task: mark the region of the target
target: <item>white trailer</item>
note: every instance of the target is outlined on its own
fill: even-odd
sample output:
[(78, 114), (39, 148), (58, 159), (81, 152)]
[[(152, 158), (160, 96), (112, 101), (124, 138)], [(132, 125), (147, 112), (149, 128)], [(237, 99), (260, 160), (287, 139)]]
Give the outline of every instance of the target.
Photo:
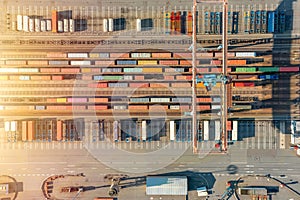
[(114, 30), (114, 26), (113, 28), (114, 24), (113, 22), (114, 22), (113, 18), (109, 18), (108, 21), (108, 31), (111, 32)]
[(58, 27), (57, 31), (59, 32), (63, 32), (63, 21), (62, 20), (58, 20)]
[(203, 139), (204, 141), (208, 141), (209, 139), (209, 121), (205, 120), (203, 123)]
[(23, 31), (28, 32), (29, 32), (29, 17), (26, 15), (24, 15), (23, 18)]
[(175, 121), (170, 121), (170, 141), (174, 141), (175, 139), (176, 128), (176, 124)]
[(40, 22), (41, 26), (41, 31), (44, 32), (46, 31), (46, 21), (45, 20), (41, 20), (41, 24)]
[(39, 18), (35, 18), (35, 32), (40, 32), (41, 30), (41, 25), (40, 27), (41, 23)]
[(52, 23), (51, 19), (47, 19), (46, 22), (46, 29), (47, 31), (51, 31), (52, 29)]
[(108, 32), (108, 20), (107, 19), (103, 19), (103, 32)]
[(23, 29), (23, 16), (21, 15), (17, 15), (17, 29), (18, 31), (22, 31)]
[(75, 24), (74, 19), (69, 19), (69, 26), (70, 32), (75, 32)]
[(64, 19), (63, 22), (64, 28), (64, 32), (69, 32), (69, 20), (68, 19)]
[(139, 32), (141, 31), (141, 19), (136, 19), (136, 31)]
[(34, 32), (35, 31), (34, 26), (34, 19), (33, 18), (29, 18), (29, 30), (30, 32)]
[(233, 121), (232, 124), (233, 122), (232, 133), (232, 141), (237, 141), (238, 139), (238, 121)]

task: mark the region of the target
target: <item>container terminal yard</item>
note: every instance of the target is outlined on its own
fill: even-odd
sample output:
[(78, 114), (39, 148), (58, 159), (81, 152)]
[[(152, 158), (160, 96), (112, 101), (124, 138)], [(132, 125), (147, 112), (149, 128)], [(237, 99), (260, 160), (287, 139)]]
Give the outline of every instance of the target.
[[(96, 149), (107, 144), (140, 154), (167, 145), (191, 144), (195, 138), (200, 155), (207, 148), (226, 164), (226, 159), (219, 147), (222, 143), (222, 111), (226, 109), (226, 140), (231, 161), (245, 161), (251, 169), (251, 152), (255, 150), (262, 151), (291, 153), (286, 159), (283, 155), (284, 162), (297, 163), (297, 151), (291, 150), (300, 146), (300, 114), (299, 109), (300, 89), (300, 19), (296, 10), (300, 7), (299, 1), (228, 1), (227, 29), (226, 84), (222, 81), (224, 61), (222, 42), (223, 26), (223, 8), (221, 3), (198, 3), (196, 10), (196, 90), (196, 124), (197, 132), (193, 136), (193, 55), (192, 51), (193, 17), (193, 1), (120, 1), (68, 1), (62, 2), (29, 0), (25, 2), (9, 1), (1, 1), (0, 25), (1, 29), (0, 40), (0, 145), (5, 151), (20, 149), (34, 150), (52, 147), (53, 152), (68, 145), (72, 149), (85, 149), (97, 160), (102, 160), (106, 167), (102, 173), (109, 172), (107, 166), (120, 171), (130, 171), (128, 166), (117, 166)], [(21, 199), (34, 199), (25, 190), (35, 191), (37, 183), (26, 187)], [(258, 162), (265, 155), (269, 156), (274, 154), (257, 153), (252, 162)], [(78, 190), (78, 199), (93, 199), (95, 195), (86, 197)], [(3, 164), (8, 160), (13, 163), (12, 158), (3, 156), (0, 160)], [(171, 170), (178, 170), (182, 162), (178, 161), (178, 166), (170, 166)], [(137, 165), (136, 172), (145, 172), (142, 167)], [(3, 172), (13, 175), (2, 164)], [(227, 88), (226, 96), (222, 92), (224, 83)], [(243, 173), (254, 174), (249, 168)], [(241, 150), (246, 150), (247, 154), (241, 154)], [(225, 97), (227, 105), (222, 104)], [(68, 165), (76, 165), (69, 161)], [(261, 171), (269, 171), (260, 167)], [(67, 173), (64, 169), (59, 173)], [(24, 168), (30, 168), (26, 163)], [(30, 157), (27, 153), (29, 163)]]

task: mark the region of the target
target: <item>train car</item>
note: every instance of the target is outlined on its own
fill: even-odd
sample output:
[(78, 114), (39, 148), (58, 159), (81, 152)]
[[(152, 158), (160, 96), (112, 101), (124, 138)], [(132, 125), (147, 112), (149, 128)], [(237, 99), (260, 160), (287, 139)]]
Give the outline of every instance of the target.
[(29, 18), (29, 32), (34, 32), (35, 31), (34, 24), (34, 19), (33, 18)]
[(107, 19), (103, 19), (103, 32), (108, 32), (108, 20)]
[(65, 32), (69, 32), (69, 20), (68, 19), (64, 19), (63, 22), (63, 28), (64, 26), (63, 31)]
[(275, 12), (273, 11), (268, 11), (267, 14), (268, 18), (267, 16), (267, 32), (270, 33), (274, 33), (275, 29)]
[(250, 26), (249, 33), (255, 33), (255, 11), (251, 10), (253, 11), (250, 11)]
[(259, 10), (258, 9), (255, 13), (255, 33), (261, 33), (261, 11)]
[(173, 12), (171, 12), (170, 21), (171, 21), (170, 26), (170, 33), (173, 34), (175, 33), (175, 13)]
[(41, 30), (41, 20), (39, 18), (35, 18), (34, 20), (35, 28), (35, 32), (40, 32)]
[(267, 11), (266, 10), (262, 10), (261, 13), (261, 33), (267, 33)]
[(58, 26), (58, 14), (56, 10), (53, 10), (52, 13), (52, 21), (51, 19), (52, 25), (51, 23), (52, 32), (57, 32)]
[(245, 11), (244, 14), (244, 31), (245, 33), (249, 33), (250, 27), (250, 12), (249, 11)]
[(23, 18), (23, 31), (28, 32), (29, 32), (29, 17), (26, 15), (24, 15)]
[(69, 19), (69, 28), (70, 32), (75, 32), (75, 23), (74, 19)]
[(21, 15), (17, 15), (17, 31), (22, 31), (23, 29), (23, 16)]
[(166, 34), (170, 34), (170, 12), (166, 12), (164, 16), (164, 27), (165, 25), (164, 29), (165, 27), (165, 32)]
[(110, 32), (114, 31), (114, 19), (113, 18), (109, 18), (108, 21), (108, 32)]
[(52, 20), (51, 19), (47, 19), (46, 22), (46, 30), (48, 31), (52, 31)]
[(187, 17), (187, 33), (188, 35), (192, 35), (193, 29), (193, 18), (192, 13), (193, 12), (189, 11)]
[(238, 34), (238, 30), (239, 26), (238, 28), (239, 20), (239, 12), (233, 12), (232, 15), (232, 34)]
[(181, 13), (182, 12), (178, 11), (177, 12), (175, 15), (175, 34), (180, 34), (181, 32)]

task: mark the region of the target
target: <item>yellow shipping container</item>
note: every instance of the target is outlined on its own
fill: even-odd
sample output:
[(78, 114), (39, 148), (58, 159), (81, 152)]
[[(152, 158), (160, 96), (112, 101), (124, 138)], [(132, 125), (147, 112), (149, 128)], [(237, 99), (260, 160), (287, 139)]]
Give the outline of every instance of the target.
[(8, 76), (0, 76), (0, 80), (8, 80)]
[(196, 87), (204, 88), (205, 87), (203, 82), (201, 82), (197, 84)]
[(92, 58), (99, 58), (99, 53), (89, 53), (89, 57)]
[(82, 68), (81, 71), (83, 73), (90, 73), (91, 71), (91, 69), (89, 68)]
[(138, 60), (138, 65), (157, 65), (157, 60)]
[(143, 72), (146, 73), (161, 73), (162, 72), (162, 68), (143, 68)]
[(67, 101), (67, 99), (65, 98), (57, 98), (56, 101), (58, 103), (66, 103)]

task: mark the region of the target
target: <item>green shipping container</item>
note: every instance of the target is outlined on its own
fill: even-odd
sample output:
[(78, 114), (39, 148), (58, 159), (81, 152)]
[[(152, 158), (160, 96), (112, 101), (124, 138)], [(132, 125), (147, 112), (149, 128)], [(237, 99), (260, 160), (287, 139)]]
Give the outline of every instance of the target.
[(259, 67), (258, 71), (263, 72), (278, 72), (279, 71), (279, 67)]
[(141, 68), (125, 68), (123, 69), (126, 74), (126, 72), (129, 73), (127, 72), (139, 73), (143, 71), (143, 69)]
[(122, 80), (123, 76), (103, 76), (103, 80)]

